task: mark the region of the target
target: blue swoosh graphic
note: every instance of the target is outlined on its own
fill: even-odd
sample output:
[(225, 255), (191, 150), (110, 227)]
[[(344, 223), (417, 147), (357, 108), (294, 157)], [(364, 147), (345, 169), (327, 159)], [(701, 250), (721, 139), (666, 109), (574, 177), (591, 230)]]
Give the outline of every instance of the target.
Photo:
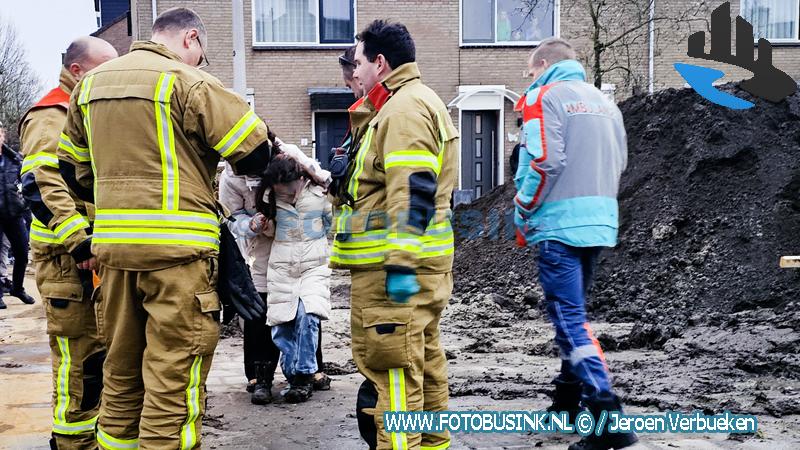
[(687, 64), (679, 63), (675, 63), (674, 67), (689, 85), (700, 95), (715, 104), (733, 109), (739, 110), (752, 108), (755, 104), (730, 94), (718, 90), (713, 86), (713, 82), (724, 76), (723, 72), (715, 69)]

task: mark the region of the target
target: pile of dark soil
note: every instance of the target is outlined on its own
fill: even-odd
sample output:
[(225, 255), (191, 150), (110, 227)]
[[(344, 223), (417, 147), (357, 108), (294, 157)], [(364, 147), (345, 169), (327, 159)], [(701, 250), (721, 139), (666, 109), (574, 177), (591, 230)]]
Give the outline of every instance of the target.
[[(779, 256), (800, 253), (800, 92), (777, 104), (756, 99), (732, 84), (723, 88), (757, 104), (751, 110), (735, 111), (710, 104), (691, 90), (665, 90), (653, 96), (636, 96), (620, 104), (628, 131), (629, 161), (620, 186), (621, 229), (619, 245), (602, 256), (590, 308), (593, 317), (613, 321), (637, 322), (643, 326), (626, 346), (659, 345), (677, 334), (675, 328), (693, 325), (733, 326), (739, 323), (768, 323), (776, 328), (800, 329), (796, 300), (800, 294), (800, 270), (779, 269)], [(524, 310), (541, 300), (536, 284), (535, 250), (516, 247), (512, 234), (511, 203), (514, 193), (513, 184), (505, 184), (475, 202), (456, 209), (457, 248), (455, 266), (455, 295), (496, 294), (507, 300), (509, 310)]]

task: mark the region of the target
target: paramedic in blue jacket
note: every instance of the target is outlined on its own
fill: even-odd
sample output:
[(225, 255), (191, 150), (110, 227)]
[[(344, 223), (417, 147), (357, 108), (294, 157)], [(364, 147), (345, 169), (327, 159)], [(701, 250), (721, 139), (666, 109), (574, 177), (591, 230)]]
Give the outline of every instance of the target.
[[(617, 240), (619, 215), (617, 197), (620, 177), (627, 164), (626, 135), (622, 116), (617, 106), (586, 80), (586, 74), (571, 45), (562, 39), (550, 39), (542, 42), (529, 58), (529, 71), (534, 81), (520, 101), (523, 117), (523, 140), (515, 181), (517, 192), (514, 201), (518, 243), (538, 247), (540, 280), (544, 292), (547, 312), (554, 325), (562, 362), (560, 374), (555, 378), (556, 393), (551, 410), (570, 412), (573, 419), (583, 404), (597, 419), (603, 411), (620, 411), (620, 400), (613, 392), (609, 373), (603, 353), (587, 322), (585, 300), (591, 284), (598, 256), (604, 247), (615, 247)], [(599, 436), (593, 434), (570, 446), (569, 450), (624, 448), (638, 441), (635, 434), (604, 432)]]

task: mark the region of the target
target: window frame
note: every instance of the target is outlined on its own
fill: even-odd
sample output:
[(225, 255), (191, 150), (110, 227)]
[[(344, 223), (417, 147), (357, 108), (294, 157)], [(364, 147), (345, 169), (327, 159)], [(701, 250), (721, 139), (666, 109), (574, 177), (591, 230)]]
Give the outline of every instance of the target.
[[(794, 15), (795, 23), (794, 29), (796, 35), (792, 38), (768, 38), (764, 37), (763, 39), (767, 39), (770, 43), (779, 45), (784, 44), (800, 44), (800, 0), (793, 0), (795, 3), (795, 11)], [(758, 3), (758, 0), (741, 0), (739, 7), (739, 16), (743, 16), (745, 2), (750, 3)], [(753, 36), (754, 45), (757, 45), (760, 38)]]
[[(534, 47), (539, 45), (542, 41), (497, 41), (497, 10), (499, 0), (493, 0), (494, 4), (494, 42), (464, 42), (463, 6), (464, 0), (458, 0), (459, 4), (459, 47), (464, 48), (497, 47)], [(554, 15), (553, 20), (553, 24), (554, 32), (553, 37), (560, 37), (560, 27), (561, 23), (560, 12), (561, 0), (553, 0)]]
[(351, 42), (345, 43), (325, 43), (321, 42), (322, 17), (319, 3), (325, 0), (316, 0), (317, 10), (317, 19), (315, 22), (316, 41), (300, 42), (280, 42), (258, 41), (256, 37), (256, 2), (262, 0), (251, 0), (251, 15), (252, 47), (255, 49), (302, 49), (306, 48), (339, 49), (345, 49), (350, 47), (355, 44), (355, 34), (358, 30), (357, 17), (357, 6), (358, 0), (349, 0), (351, 3), (351, 11), (353, 18), (353, 25), (354, 35)]

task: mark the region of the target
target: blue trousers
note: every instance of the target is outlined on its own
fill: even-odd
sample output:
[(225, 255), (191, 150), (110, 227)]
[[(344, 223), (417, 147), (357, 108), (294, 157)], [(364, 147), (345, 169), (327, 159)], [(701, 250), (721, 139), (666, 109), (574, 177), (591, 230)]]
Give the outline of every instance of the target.
[(592, 284), (596, 262), (602, 247), (573, 247), (557, 241), (544, 241), (539, 243), (539, 270), (540, 282), (544, 292), (547, 313), (555, 328), (556, 334), (555, 340), (560, 350), (562, 362), (561, 371), (555, 381), (564, 383), (581, 382), (583, 401), (590, 401), (599, 394), (611, 392), (610, 376), (601, 347), (593, 335), (586, 317), (585, 299)]
[(316, 356), (320, 326), (320, 320), (318, 316), (306, 313), (302, 299), (298, 303), (297, 315), (293, 321), (277, 325), (272, 327), (272, 336), (274, 344), (281, 350), (281, 367), (285, 376), (290, 379), (296, 375), (309, 375), (317, 372), (317, 360)]

